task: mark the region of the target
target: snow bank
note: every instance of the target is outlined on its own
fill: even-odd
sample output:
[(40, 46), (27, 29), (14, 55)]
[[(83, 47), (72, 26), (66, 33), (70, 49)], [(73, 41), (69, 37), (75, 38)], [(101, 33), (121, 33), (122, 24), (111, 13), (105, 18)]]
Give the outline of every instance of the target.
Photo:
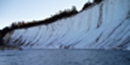
[[(62, 19), (48, 25), (42, 25), (29, 28), (25, 29), (19, 29), (15, 30), (11, 36), (9, 37), (8, 42), (4, 42), (8, 45), (16, 45), (21, 47), (25, 49), (28, 48), (32, 48), (52, 49), (57, 49), (61, 48), (70, 49), (115, 49), (130, 50), (130, 17), (127, 16), (130, 16), (130, 0), (105, 0), (99, 4), (97, 4), (90, 8), (85, 10), (74, 16), (67, 18)], [(6, 36), (5, 37), (6, 39)]]

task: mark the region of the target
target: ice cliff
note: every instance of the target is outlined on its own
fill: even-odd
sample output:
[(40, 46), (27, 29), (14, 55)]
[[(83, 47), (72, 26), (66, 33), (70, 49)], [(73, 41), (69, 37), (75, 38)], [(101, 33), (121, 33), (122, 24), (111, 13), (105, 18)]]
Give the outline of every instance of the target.
[(56, 21), (53, 23), (46, 25), (41, 25), (28, 28), (24, 29), (17, 29), (9, 33), (8, 32), (4, 38), (4, 43), (5, 41), (6, 45), (16, 46), (14, 45), (19, 46), (24, 49), (30, 48), (39, 49), (80, 49), (113, 49), (130, 50), (130, 0), (105, 0), (98, 4), (95, 4), (91, 7), (90, 7), (75, 15), (70, 17), (61, 19)]

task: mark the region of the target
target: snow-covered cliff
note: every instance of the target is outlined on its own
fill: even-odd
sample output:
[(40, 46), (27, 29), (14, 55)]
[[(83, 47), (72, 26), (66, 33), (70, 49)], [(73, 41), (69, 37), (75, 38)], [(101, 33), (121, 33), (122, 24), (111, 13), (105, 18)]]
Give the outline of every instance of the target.
[(130, 0), (105, 0), (100, 3), (101, 4), (96, 4), (93, 6), (81, 12), (74, 16), (67, 18), (62, 19), (48, 25), (41, 25), (24, 29), (19, 29), (15, 30), (10, 33), (6, 34), (4, 41), (7, 45), (12, 45), (12, 46), (16, 45), (21, 47), (25, 49), (28, 48), (32, 48), (52, 49), (64, 49), (62, 48), (69, 49), (67, 48), (72, 49), (115, 49), (130, 50)]

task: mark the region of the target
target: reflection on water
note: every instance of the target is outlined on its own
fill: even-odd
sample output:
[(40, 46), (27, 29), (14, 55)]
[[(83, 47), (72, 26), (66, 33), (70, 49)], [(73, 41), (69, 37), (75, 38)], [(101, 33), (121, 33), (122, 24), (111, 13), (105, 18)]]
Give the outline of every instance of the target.
[(0, 65), (130, 65), (130, 52), (128, 51), (121, 51), (105, 50), (65, 50), (62, 49), (58, 50), (20, 50), (0, 51)]

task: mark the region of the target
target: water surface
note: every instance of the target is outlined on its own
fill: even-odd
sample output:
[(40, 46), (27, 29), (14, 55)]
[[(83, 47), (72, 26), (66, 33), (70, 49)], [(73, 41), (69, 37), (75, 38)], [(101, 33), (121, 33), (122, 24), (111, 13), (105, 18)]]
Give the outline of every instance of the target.
[(128, 51), (121, 51), (105, 50), (71, 50), (63, 49), (65, 50), (61, 49), (57, 50), (53, 49), (54, 50), (49, 50), (45, 49), (47, 50), (12, 50), (0, 51), (0, 65), (130, 65), (130, 52)]

